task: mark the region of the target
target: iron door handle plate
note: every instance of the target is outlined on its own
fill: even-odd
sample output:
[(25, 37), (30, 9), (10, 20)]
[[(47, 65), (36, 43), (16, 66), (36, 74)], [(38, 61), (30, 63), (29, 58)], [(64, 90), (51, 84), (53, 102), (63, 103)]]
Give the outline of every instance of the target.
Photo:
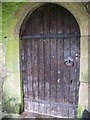
[(70, 56), (68, 56), (65, 60), (64, 64), (68, 67), (73, 67), (74, 65), (74, 61), (72, 57)]

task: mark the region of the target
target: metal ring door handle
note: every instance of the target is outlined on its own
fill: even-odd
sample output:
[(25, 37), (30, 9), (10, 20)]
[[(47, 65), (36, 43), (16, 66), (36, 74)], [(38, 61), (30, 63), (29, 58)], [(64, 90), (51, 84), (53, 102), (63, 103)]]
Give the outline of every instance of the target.
[(73, 67), (74, 66), (74, 62), (72, 58), (70, 57), (69, 57), (65, 60), (64, 64), (68, 67)]

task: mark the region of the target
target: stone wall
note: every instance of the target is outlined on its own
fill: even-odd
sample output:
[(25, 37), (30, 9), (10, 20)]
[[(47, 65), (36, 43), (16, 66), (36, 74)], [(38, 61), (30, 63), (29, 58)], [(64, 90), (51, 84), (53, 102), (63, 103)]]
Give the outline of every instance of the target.
[(19, 60), (17, 59), (19, 59), (18, 55), (19, 51), (18, 47), (19, 47), (17, 43), (20, 41), (17, 42), (13, 37), (11, 38), (8, 36), (11, 35), (11, 32), (13, 28), (11, 28), (9, 27), (12, 21), (14, 13), (17, 9), (18, 6), (22, 4), (20, 3), (11, 3), (5, 2), (7, 3), (2, 3), (2, 63), (3, 61), (2, 65), (5, 66), (1, 68), (5, 69), (1, 71), (3, 72), (1, 72), (3, 77), (3, 81), (4, 83), (2, 87), (3, 93), (3, 98), (2, 102), (3, 106), (2, 105), (3, 109), (3, 112), (14, 113), (19, 113), (21, 108), (20, 106), (21, 102), (20, 89), (20, 72), (18, 72), (19, 64)]
[(88, 41), (88, 47), (89, 45), (88, 49), (89, 47), (88, 56), (88, 63), (89, 61), (88, 70), (88, 74), (89, 72), (88, 78), (89, 82), (88, 89), (88, 105), (89, 107), (88, 108), (90, 112), (90, 1), (87, 7), (89, 16), (88, 17), (89, 21), (88, 22), (89, 26), (88, 24), (88, 36), (89, 34)]

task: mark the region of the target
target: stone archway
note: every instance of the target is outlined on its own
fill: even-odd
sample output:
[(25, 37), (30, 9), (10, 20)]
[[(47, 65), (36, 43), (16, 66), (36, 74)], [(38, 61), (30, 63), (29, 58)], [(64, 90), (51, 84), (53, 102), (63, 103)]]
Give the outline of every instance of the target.
[[(65, 3), (59, 2), (61, 3), (55, 3), (58, 4), (66, 8), (67, 9), (73, 14), (77, 21), (79, 25), (81, 34), (81, 40), (80, 38), (81, 44), (81, 54), (80, 67), (81, 65), (80, 70), (80, 81), (81, 81), (79, 97), (80, 110), (82, 113), (83, 109), (88, 107), (88, 93), (87, 84), (86, 84), (88, 81), (88, 36), (87, 38), (88, 32), (88, 14), (85, 8), (82, 3)], [(12, 41), (8, 42), (12, 44), (11, 46), (15, 43), (17, 44), (17, 49), (15, 49), (17, 54), (17, 56), (15, 60), (16, 60), (18, 67), (17, 65), (18, 77), (19, 82), (21, 81), (22, 83), (22, 80), (20, 78), (19, 59), (19, 33), (21, 25), (24, 19), (29, 12), (31, 12), (43, 4), (45, 3), (25, 3), (25, 5), (23, 5), (20, 7), (15, 11), (14, 12), (13, 16), (11, 20), (10, 29), (10, 33), (8, 37), (9, 41), (10, 40), (13, 40), (12, 43), (10, 42)], [(21, 99), (18, 101), (21, 105), (23, 100), (22, 101), (23, 96), (22, 92), (22, 88), (20, 88), (18, 87), (17, 89), (21, 95), (20, 94), (17, 96)], [(85, 93), (83, 94), (83, 86), (85, 88), (86, 85), (86, 89), (84, 91)], [(11, 50), (10, 45), (7, 49), (7, 51)], [(11, 72), (13, 73), (14, 77), (15, 77), (14, 71), (12, 70)], [(13, 51), (12, 54), (13, 55), (15, 51)], [(7, 58), (7, 64), (9, 60)], [(6, 87), (8, 83), (5, 83)], [(7, 93), (8, 93), (7, 89), (5, 89)], [(13, 61), (13, 59), (11, 59), (11, 61)], [(12, 96), (13, 96), (12, 92), (11, 95)], [(16, 94), (15, 92), (14, 96)], [(83, 96), (82, 98), (82, 93), (83, 95)], [(18, 19), (15, 18), (17, 17)], [(20, 84), (22, 87), (21, 83)], [(10, 62), (12, 63), (14, 62)], [(81, 110), (82, 107), (82, 111)], [(8, 70), (7, 71), (8, 73)]]

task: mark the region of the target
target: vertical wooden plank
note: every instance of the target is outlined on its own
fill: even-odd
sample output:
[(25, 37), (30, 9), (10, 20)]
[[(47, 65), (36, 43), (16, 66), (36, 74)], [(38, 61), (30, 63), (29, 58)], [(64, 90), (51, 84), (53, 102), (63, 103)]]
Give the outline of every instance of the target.
[[(69, 100), (71, 104), (75, 104), (75, 94), (77, 93), (75, 93), (76, 79), (76, 72), (77, 72), (76, 68), (76, 64), (75, 57), (77, 53), (76, 54), (77, 47), (76, 42), (77, 44), (77, 39), (75, 38), (71, 38), (71, 56), (73, 56), (74, 61), (74, 65), (71, 69), (70, 74), (70, 98), (72, 99)], [(76, 29), (76, 25), (74, 21), (73, 16), (70, 15), (70, 20), (71, 24), (70, 28), (72, 34), (73, 32), (75, 35)]]
[[(44, 39), (44, 73), (45, 87), (45, 101), (50, 101), (50, 78), (51, 80), (50, 76), (51, 78), (50, 73), (50, 65), (51, 67), (50, 58), (50, 39)], [(49, 18), (49, 13), (50, 15), (49, 11), (50, 13), (49, 9), (51, 9), (49, 7), (51, 6), (47, 5), (46, 5), (44, 9), (44, 34), (47, 34), (45, 35), (49, 34), (49, 21), (50, 23)], [(50, 110), (50, 106), (49, 108), (48, 105), (45, 105), (45, 114), (49, 113), (47, 114), (49, 114)]]
[[(25, 69), (24, 58), (25, 60), (24, 56), (25, 52), (24, 54), (24, 41), (21, 41), (21, 68), (22, 72), (23, 84), (23, 88), (24, 92), (23, 90), (24, 94), (24, 103), (25, 103), (25, 92), (26, 94), (25, 90), (26, 92), (25, 87), (24, 81), (25, 79)], [(24, 111), (26, 110), (26, 105), (25, 107), (26, 104), (24, 104)]]
[[(77, 87), (77, 83), (79, 80), (79, 70), (77, 69), (80, 67), (79, 64), (78, 65), (79, 67), (77, 67), (77, 61), (79, 59), (80, 58), (78, 57), (78, 59), (77, 58), (76, 56), (78, 56), (79, 56), (79, 45), (80, 46), (78, 41), (80, 41), (76, 38), (71, 38), (71, 56), (73, 56), (74, 64), (75, 65), (71, 68), (70, 73), (70, 92), (69, 97), (70, 95), (69, 99), (70, 97), (69, 101), (72, 105), (73, 104), (77, 105), (78, 104), (78, 100), (77, 100), (76, 99), (76, 95), (77, 97), (78, 98), (77, 94), (78, 95), (79, 92)], [(72, 15), (70, 15), (70, 29), (71, 33), (74, 33), (75, 34), (79, 32), (78, 26), (75, 19), (74, 19)], [(74, 118), (75, 117), (77, 113), (77, 109), (73, 109), (74, 114)], [(69, 117), (73, 116), (72, 115), (69, 109)], [(76, 104), (76, 100), (77, 102)]]
[[(32, 51), (32, 39), (28, 39), (30, 40), (24, 40), (27, 41), (27, 55), (28, 53), (27, 60), (28, 61), (27, 68), (27, 74), (28, 84), (27, 88), (28, 86), (28, 99), (29, 97), (28, 101), (29, 103), (28, 107), (29, 111), (33, 112), (33, 107), (32, 103), (33, 97), (33, 90), (32, 86), (33, 82), (33, 72), (32, 59), (32, 54), (33, 56)], [(33, 23), (32, 18), (33, 17), (29, 18), (27, 22), (26, 29), (27, 29), (26, 32), (27, 35), (32, 34), (32, 27)]]
[[(36, 42), (37, 40), (37, 56), (36, 54), (37, 58), (37, 89), (36, 87), (37, 94), (37, 96), (38, 94), (37, 99), (42, 99), (43, 101), (44, 97), (44, 66), (43, 59), (44, 61), (43, 54), (43, 43), (42, 39), (38, 40), (37, 38)], [(41, 11), (43, 9), (39, 8), (39, 10), (38, 10), (36, 15), (35, 13), (34, 20), (36, 17), (36, 21), (35, 19), (36, 23), (34, 27), (36, 26), (37, 27), (33, 29), (35, 29), (34, 33), (38, 34), (42, 34), (43, 32), (43, 15)], [(38, 105), (37, 106), (38, 108)], [(39, 111), (39, 108), (38, 109)]]
[[(79, 87), (80, 83), (79, 82), (80, 68), (80, 38), (76, 38), (76, 49), (77, 47), (75, 56), (76, 66), (76, 82), (75, 86), (76, 84), (75, 89), (76, 87), (75, 92), (75, 104), (78, 105), (79, 91)], [(79, 25), (78, 25), (76, 20), (74, 18), (74, 24), (76, 25), (75, 28), (75, 33), (80, 33)]]
[(27, 52), (26, 51), (27, 56), (26, 67), (26, 75), (27, 79), (26, 77), (27, 81), (27, 95), (29, 99), (30, 96), (30, 84), (29, 86), (30, 78), (29, 74), (30, 76), (30, 70), (29, 72), (30, 68), (30, 60), (31, 58), (30, 53), (29, 40), (26, 41), (26, 46), (24, 46), (28, 49), (26, 50)]
[[(38, 78), (39, 76), (38, 80), (39, 78), (38, 83), (39, 81), (38, 86), (38, 96), (39, 94), (38, 99), (40, 100), (44, 100), (45, 94), (44, 78), (44, 66), (45, 68), (44, 63), (44, 41), (41, 37), (41, 39), (38, 39), (38, 72), (39, 70)], [(37, 30), (38, 28), (38, 34), (43, 34), (44, 25), (43, 21), (44, 23), (43, 9), (41, 8), (43, 7), (39, 8), (39, 14), (38, 12), (39, 16), (39, 22)], [(44, 105), (45, 104), (38, 103), (38, 112), (41, 111), (39, 112), (44, 114)], [(43, 108), (40, 107), (42, 107), (43, 105)], [(42, 108), (42, 112), (41, 110)]]
[[(38, 53), (38, 48), (37, 39), (32, 39), (32, 60), (33, 74), (33, 99), (38, 99), (38, 55), (37, 57)], [(38, 32), (39, 16), (38, 10), (36, 15), (36, 11), (35, 13), (33, 17), (32, 16), (32, 21), (34, 21), (34, 25), (32, 25), (32, 34), (37, 34)]]
[[(49, 101), (49, 93), (50, 95), (49, 91), (50, 77), (50, 47), (49, 49), (50, 40), (48, 39), (44, 39), (44, 45), (45, 53), (44, 57), (45, 69), (45, 100), (48, 101)], [(49, 11), (49, 9), (47, 5), (44, 9), (44, 34), (49, 34), (49, 13), (48, 15), (46, 14), (50, 12)]]
[[(25, 46), (26, 46), (25, 41), (22, 41), (22, 73), (23, 81), (24, 95), (24, 103), (25, 101), (24, 110), (28, 109), (27, 108), (27, 95), (28, 97), (27, 92), (27, 80), (25, 75), (26, 73), (26, 53), (25, 55), (26, 51)], [(26, 32), (25, 33), (26, 35)]]
[(26, 41), (29, 43), (27, 43), (28, 57), (27, 71), (28, 87), (27, 85), (28, 89), (28, 93), (29, 101), (30, 106), (29, 104), (29, 110), (33, 111), (32, 110), (32, 106), (33, 94), (32, 86), (33, 80), (32, 69), (33, 71), (32, 64), (32, 40), (30, 39)]
[[(40, 32), (42, 32), (37, 30), (41, 28), (42, 27), (39, 28), (39, 20), (40, 8), (37, 10), (33, 11), (33, 14), (31, 14), (32, 19), (31, 17), (32, 21), (32, 30), (31, 35), (36, 35), (40, 33)], [(29, 28), (30, 30), (30, 26), (28, 26), (29, 30), (28, 28), (29, 32), (30, 34), (30, 32)], [(29, 20), (29, 22), (30, 22), (30, 21)]]
[[(29, 102), (28, 106), (28, 110), (31, 112), (33, 112), (33, 106), (32, 102), (33, 98), (33, 86), (32, 88), (33, 80), (33, 72), (32, 59), (32, 54), (33, 56), (32, 49), (32, 39), (28, 39), (30, 40), (25, 40), (25, 42), (29, 42), (27, 44), (26, 50), (27, 49), (28, 56), (27, 57), (28, 61), (27, 68), (27, 76), (26, 74), (28, 81), (28, 86), (27, 84), (28, 92), (28, 102)], [(33, 20), (32, 16), (34, 15), (29, 16), (29, 17), (27, 21), (27, 24), (25, 24), (25, 36), (27, 36), (31, 34), (32, 34), (32, 29), (33, 21), (31, 20)]]
[(76, 94), (75, 100), (76, 98), (75, 104), (78, 105), (79, 93), (80, 81), (79, 82), (80, 78), (79, 76), (80, 74), (80, 38), (77, 38), (77, 52), (76, 50), (77, 54), (75, 59), (76, 61), (76, 69), (77, 67), (76, 75), (77, 79), (76, 77), (77, 80), (76, 87), (77, 88), (75, 92)]
[[(63, 95), (64, 99), (64, 103), (68, 103), (69, 97), (69, 88), (70, 74), (70, 68), (64, 64), (63, 77), (63, 87), (64, 97)], [(69, 26), (70, 28), (69, 23), (70, 25), (69, 20), (69, 12), (67, 10), (63, 9), (63, 30), (64, 34), (69, 34), (70, 33), (70, 29)], [(70, 57), (70, 39), (66, 38), (68, 39), (64, 39), (64, 60), (62, 61), (66, 62), (64, 61), (66, 60), (69, 55)], [(65, 109), (63, 106), (63, 111), (64, 111), (66, 112), (63, 112), (63, 116), (67, 117), (66, 116), (68, 117), (68, 111), (69, 110), (65, 111)]]
[[(50, 58), (49, 53), (50, 55), (50, 50), (49, 46), (50, 42), (47, 38), (45, 41), (45, 58), (44, 56), (45, 64), (45, 74), (44, 72), (45, 76), (45, 101), (50, 101)], [(49, 108), (46, 108), (45, 111), (46, 113), (46, 109), (49, 110)], [(49, 112), (49, 111), (48, 110), (48, 112)]]
[(38, 88), (38, 70), (37, 57), (37, 40), (33, 39), (32, 42), (32, 56), (33, 54), (32, 59), (33, 73), (33, 99), (38, 99), (38, 90), (37, 92)]
[(44, 100), (44, 63), (43, 50), (43, 40), (38, 40), (38, 54), (39, 64), (38, 62), (39, 70), (38, 68), (39, 72), (39, 92), (38, 90), (39, 94), (39, 100)]
[(28, 98), (29, 98), (28, 93), (28, 74), (27, 69), (28, 71), (27, 67), (28, 69), (28, 57), (27, 44), (28, 42), (27, 41), (23, 41), (24, 55), (24, 60), (23, 64), (24, 72), (23, 70), (24, 79), (23, 77), (24, 85), (24, 94), (25, 98), (24, 96), (25, 107), (25, 111), (27, 111), (29, 109), (28, 106), (29, 105)]
[(28, 96), (28, 91), (27, 82), (28, 84), (27, 75), (27, 48), (26, 50), (27, 46), (27, 42), (24, 41), (24, 83), (25, 87), (24, 85), (25, 89), (25, 95), (24, 93), (25, 97), (26, 99)]
[[(51, 101), (55, 102), (56, 100), (56, 86), (55, 88), (56, 84), (56, 78), (55, 80), (56, 76), (56, 39), (54, 38), (52, 39), (51, 40)], [(55, 8), (52, 4), (50, 16), (50, 34), (55, 34), (56, 32), (56, 19), (55, 18), (56, 16), (55, 11), (56, 13)]]
[[(70, 75), (69, 77), (70, 71), (68, 66), (64, 66), (66, 65), (64, 64), (63, 78), (64, 90), (64, 102), (68, 102), (68, 98), (69, 90), (68, 92), (69, 88), (69, 83), (70, 77), (69, 79)], [(67, 34), (71, 31), (69, 31), (69, 13), (67, 11), (63, 11), (63, 16), (64, 14), (63, 19), (64, 33), (68, 33)], [(64, 58), (63, 62), (65, 62), (65, 60), (66, 60), (69, 55), (70, 57), (70, 40), (69, 39), (65, 39), (64, 42)], [(67, 22), (66, 20), (67, 18)], [(66, 22), (65, 23), (65, 21), (66, 21)]]
[[(63, 51), (64, 53), (63, 46), (63, 39), (57, 39), (57, 102), (58, 102), (62, 103), (63, 101), (63, 65), (64, 67), (63, 60)], [(56, 30), (57, 34), (63, 34), (63, 26), (62, 11), (63, 10), (58, 7), (57, 8), (57, 16), (56, 20), (58, 21), (56, 21), (57, 27), (57, 32)], [(58, 105), (60, 106), (57, 106), (57, 115), (61, 114), (60, 115), (63, 113), (62, 112), (62, 106)]]
[[(56, 59), (56, 40), (57, 39), (53, 38), (51, 40), (51, 100), (52, 102), (56, 102), (57, 100), (57, 89), (56, 91), (57, 87), (56, 74), (56, 62), (57, 64)], [(51, 7), (50, 11), (51, 9), (50, 14), (50, 34), (56, 34), (56, 5), (51, 5), (50, 9)], [(51, 114), (54, 114), (53, 111), (55, 112), (56, 109), (55, 106), (53, 110), (53, 104), (51, 104)]]
[[(43, 52), (44, 54), (43, 44), (43, 40), (42, 39), (37, 41), (40, 43), (38, 43), (39, 45), (39, 92), (38, 90), (39, 94), (39, 100), (44, 100), (44, 56)], [(44, 104), (40, 103), (39, 102), (38, 110), (39, 112), (44, 114)]]
[[(39, 72), (39, 98), (40, 100), (44, 100), (44, 54), (43, 43), (43, 39), (39, 39), (38, 42), (38, 62), (39, 70), (38, 68)], [(43, 11), (39, 13), (39, 23), (38, 30), (39, 34), (42, 33), (43, 33)], [(41, 8), (40, 11), (42, 10)]]

